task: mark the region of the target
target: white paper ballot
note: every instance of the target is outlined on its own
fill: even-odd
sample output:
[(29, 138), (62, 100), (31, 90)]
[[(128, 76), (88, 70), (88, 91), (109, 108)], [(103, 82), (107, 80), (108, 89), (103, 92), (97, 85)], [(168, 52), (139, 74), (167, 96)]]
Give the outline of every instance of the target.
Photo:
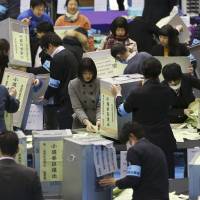
[(57, 14), (65, 14), (66, 10), (65, 4), (66, 2), (66, 0), (57, 0)]
[(27, 122), (26, 126), (26, 130), (43, 130), (43, 107), (44, 106), (40, 105), (31, 104), (30, 110), (29, 113)]
[(127, 173), (127, 151), (121, 151), (120, 154), (120, 176), (121, 174), (120, 178), (122, 178), (126, 177)]
[(20, 13), (24, 12), (24, 11), (29, 9), (30, 7), (30, 0), (20, 0)]
[(94, 3), (94, 11), (106, 11), (107, 9), (107, 0), (95, 0)]

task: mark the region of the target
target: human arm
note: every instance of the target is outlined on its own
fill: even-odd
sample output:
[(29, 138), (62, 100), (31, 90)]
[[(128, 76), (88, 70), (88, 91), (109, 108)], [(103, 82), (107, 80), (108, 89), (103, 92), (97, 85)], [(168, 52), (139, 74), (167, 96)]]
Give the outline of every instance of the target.
[(19, 108), (19, 104), (20, 104), (19, 100), (18, 100), (15, 98), (17, 93), (16, 90), (16, 88), (15, 87), (11, 87), (9, 90), (9, 92), (5, 87), (5, 92), (7, 97), (6, 99), (5, 110), (9, 113), (13, 113), (17, 112), (17, 111)]

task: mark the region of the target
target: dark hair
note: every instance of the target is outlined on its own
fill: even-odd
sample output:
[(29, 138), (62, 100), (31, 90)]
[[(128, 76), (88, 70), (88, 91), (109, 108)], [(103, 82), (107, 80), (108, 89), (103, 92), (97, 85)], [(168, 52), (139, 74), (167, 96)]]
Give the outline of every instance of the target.
[(172, 27), (171, 25), (167, 24), (168, 25), (164, 25), (161, 29), (160, 28), (159, 35), (167, 36), (168, 38), (168, 44), (170, 52), (170, 55), (174, 55), (176, 53), (172, 51), (175, 51), (177, 44), (178, 46), (179, 41), (178, 34), (179, 34), (177, 30)]
[(116, 58), (118, 54), (124, 54), (127, 50), (124, 44), (120, 43), (118, 43), (114, 44), (111, 48), (111, 55), (115, 58)]
[(116, 35), (116, 29), (119, 28), (124, 28), (127, 36), (128, 30), (128, 24), (127, 20), (123, 17), (118, 17), (114, 19), (111, 25), (111, 31), (114, 36)]
[(50, 32), (48, 33), (43, 36), (42, 37), (40, 41), (41, 48), (44, 49), (48, 49), (48, 48), (50, 44), (56, 47), (60, 46), (61, 44), (62, 46), (62, 41), (60, 37), (55, 33)]
[(138, 139), (140, 139), (144, 137), (144, 131), (142, 125), (137, 122), (129, 122), (127, 123), (123, 126), (123, 127), (121, 131), (120, 136), (119, 138), (122, 143), (126, 143), (129, 139), (131, 133), (132, 134)]
[(92, 72), (93, 76), (92, 80), (91, 80), (92, 82), (95, 78), (96, 80), (97, 75), (97, 71), (96, 66), (94, 62), (91, 58), (87, 57), (83, 57), (85, 58), (81, 58), (83, 59), (81, 60), (79, 69), (78, 74), (78, 78), (82, 80), (83, 80), (83, 73), (84, 71), (88, 71)]
[[(69, 3), (71, 0), (66, 0), (65, 6), (67, 7)], [(79, 0), (75, 0), (77, 3), (79, 6)]]
[(162, 66), (159, 60), (154, 57), (151, 57), (149, 58), (143, 62), (142, 71), (143, 74), (146, 79), (157, 79), (159, 76), (161, 72)]
[(17, 153), (18, 149), (19, 140), (17, 134), (14, 132), (8, 131), (4, 131), (6, 132), (0, 133), (0, 149), (2, 153), (2, 154), (10, 156), (14, 156)]
[(52, 24), (48, 22), (42, 22), (38, 24), (36, 28), (37, 28), (37, 32), (42, 33), (54, 32), (54, 28)]
[(79, 27), (74, 30), (74, 31), (78, 32), (86, 36), (87, 37), (88, 37), (88, 33), (87, 30), (83, 29), (85, 28)]
[(44, 0), (31, 0), (30, 5), (31, 8), (35, 8), (33, 7), (44, 5), (45, 8), (46, 6), (46, 1)]
[(181, 68), (179, 64), (175, 63), (170, 63), (172, 64), (168, 64), (163, 67), (162, 72), (164, 79), (169, 82), (170, 81), (180, 80), (181, 79), (183, 74)]
[(1, 59), (6, 56), (8, 56), (5, 54), (7, 54), (10, 48), (9, 42), (5, 39), (0, 39), (0, 59)]

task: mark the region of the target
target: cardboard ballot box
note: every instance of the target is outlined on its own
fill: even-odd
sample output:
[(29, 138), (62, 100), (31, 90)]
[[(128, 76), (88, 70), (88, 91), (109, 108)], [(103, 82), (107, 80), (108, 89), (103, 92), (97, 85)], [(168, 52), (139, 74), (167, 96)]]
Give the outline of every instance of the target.
[(32, 81), (34, 77), (34, 75), (24, 72), (7, 68), (6, 67), (4, 74), (2, 82), (2, 86), (3, 85), (8, 88), (15, 87), (17, 91), (17, 95), (16, 97), (20, 102), (20, 106), (17, 112), (13, 114), (13, 124), (14, 126), (23, 128), (25, 127), (31, 102), (31, 93)]
[(107, 50), (102, 50), (93, 52), (89, 52), (84, 54), (83, 57), (88, 57), (92, 58), (95, 63), (96, 67), (97, 67), (97, 71), (98, 77), (103, 78), (107, 78), (115, 76), (122, 75), (124, 70), (126, 66), (126, 64), (123, 64), (117, 61), (111, 56), (110, 49), (105, 49)]
[(200, 153), (196, 154), (189, 164), (189, 195), (191, 200), (196, 200), (200, 194), (200, 154), (198, 154)]
[(109, 175), (114, 172), (117, 168), (116, 153), (113, 147), (112, 141), (107, 140), (95, 134), (88, 134), (78, 130), (72, 130), (79, 134), (74, 134), (72, 138), (64, 138), (64, 156), (63, 165), (64, 171), (63, 194), (63, 199), (91, 200), (110, 200), (112, 196), (111, 188), (102, 188), (98, 183), (100, 178), (106, 175)]
[(69, 130), (49, 130), (47, 131), (35, 131), (33, 134), (33, 138), (34, 160), (34, 165), (37, 172), (39, 174), (43, 192), (44, 196), (48, 197), (57, 196), (55, 197), (61, 196), (62, 191), (63, 173), (63, 139), (66, 137), (71, 137), (71, 131)]
[(111, 88), (113, 84), (120, 84), (122, 88), (122, 95), (125, 99), (130, 93), (132, 89), (133, 90), (136, 88), (141, 86), (141, 81), (143, 80), (143, 76), (139, 74), (133, 74), (131, 75), (124, 75), (118, 76), (111, 78), (101, 79), (100, 87), (101, 109), (101, 134), (107, 137), (115, 139), (118, 139), (119, 134), (121, 130), (121, 129), (126, 122), (132, 121), (132, 115), (131, 113), (126, 116), (122, 117), (118, 116), (115, 101), (115, 97), (112, 95)]
[(23, 25), (20, 21), (9, 18), (6, 19), (0, 22), (0, 38), (3, 38), (9, 41), (10, 45), (10, 50), (9, 61), (10, 65), (21, 66), (27, 67), (31, 67), (32, 63), (31, 62), (31, 55), (30, 44), (29, 27), (25, 25)]
[(22, 131), (17, 131), (16, 134), (18, 135), (19, 141), (19, 150), (15, 158), (16, 162), (22, 165), (27, 166), (27, 142), (26, 137)]
[(63, 39), (65, 35), (65, 32), (71, 30), (73, 30), (79, 27), (77, 26), (54, 26), (54, 30), (56, 34), (60, 36), (61, 39)]

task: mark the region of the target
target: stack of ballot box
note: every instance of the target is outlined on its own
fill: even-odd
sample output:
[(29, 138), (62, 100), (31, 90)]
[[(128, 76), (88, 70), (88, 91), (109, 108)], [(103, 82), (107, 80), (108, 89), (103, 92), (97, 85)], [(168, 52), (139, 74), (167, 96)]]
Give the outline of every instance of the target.
[(200, 194), (200, 153), (198, 152), (194, 157), (189, 164), (189, 195), (191, 200), (196, 200)]
[(114, 139), (119, 139), (119, 135), (122, 128), (125, 123), (128, 122), (132, 121), (132, 112), (127, 115), (123, 117), (118, 116), (116, 105), (115, 98), (112, 93), (111, 89), (113, 84), (120, 84), (122, 88), (122, 95), (124, 99), (131, 93), (131, 91), (142, 86), (143, 76), (139, 74), (133, 74), (131, 75), (122, 75), (110, 78), (101, 79), (100, 86), (101, 111), (101, 134), (107, 137)]
[(32, 64), (31, 59), (30, 40), (29, 32), (29, 28), (27, 25), (23, 25), (20, 21), (9, 18), (6, 19), (0, 22), (0, 38), (3, 38), (10, 42), (10, 50), (9, 61), (10, 65), (18, 66), (23, 67), (31, 67)]
[(34, 166), (38, 174), (39, 174), (43, 192), (44, 196), (50, 198), (60, 198), (62, 194), (63, 172), (63, 139), (66, 137), (71, 137), (72, 135), (71, 130), (47, 130), (45, 131), (34, 131), (33, 134), (33, 142), (34, 162)]
[(18, 110), (17, 112), (13, 114), (13, 125), (17, 127), (24, 128), (25, 128), (31, 103), (31, 95), (32, 82), (34, 78), (34, 76), (35, 75), (24, 72), (8, 68), (6, 68), (4, 73), (2, 82), (1, 84), (5, 86), (7, 88), (15, 87), (17, 92), (16, 98), (20, 101), (20, 105)]
[(101, 187), (99, 184), (99, 180), (103, 177), (113, 175), (111, 174), (117, 170), (116, 152), (112, 141), (103, 138), (98, 134), (89, 134), (83, 130), (73, 130), (75, 134), (74, 134), (72, 138), (64, 138), (64, 156), (63, 165), (64, 171), (63, 194), (63, 198), (66, 199), (89, 200), (110, 200), (112, 196), (112, 192), (110, 187)]
[(25, 134), (21, 131), (16, 131), (17, 136), (18, 134), (19, 142), (19, 147), (18, 152), (15, 158), (16, 162), (22, 165), (27, 166), (27, 142)]

